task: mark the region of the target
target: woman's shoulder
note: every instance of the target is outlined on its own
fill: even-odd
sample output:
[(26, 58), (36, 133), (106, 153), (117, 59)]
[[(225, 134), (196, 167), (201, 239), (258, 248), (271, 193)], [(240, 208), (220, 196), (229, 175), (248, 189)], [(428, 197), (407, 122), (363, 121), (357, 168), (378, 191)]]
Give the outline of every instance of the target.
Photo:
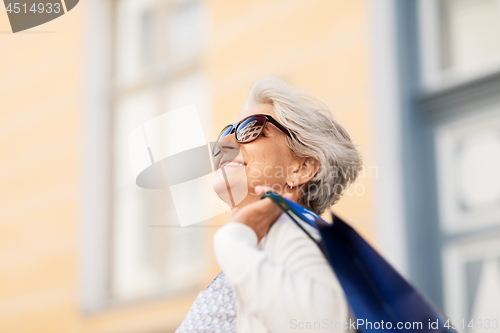
[(281, 264), (291, 261), (295, 261), (301, 258), (324, 258), (318, 246), (309, 237), (296, 223), (296, 221), (314, 238), (319, 241), (321, 237), (318, 230), (303, 221), (299, 219), (292, 220), (287, 214), (283, 213), (272, 226), (266, 236), (263, 250), (268, 253), (271, 259)]
[(290, 216), (285, 213), (283, 213), (276, 221), (270, 229), (268, 235), (269, 238), (273, 240), (284, 240), (282, 241), (290, 240), (298, 238), (303, 239), (307, 239), (312, 244), (316, 246), (309, 237), (297, 224), (298, 222), (301, 227), (307, 231), (316, 241), (320, 241), (321, 237), (319, 231), (314, 227), (297, 217), (295, 217), (293, 221)]
[[(270, 260), (292, 271), (313, 277), (327, 285), (339, 289), (338, 282), (331, 267), (316, 243), (312, 241), (306, 233), (286, 214), (282, 214), (280, 218), (273, 225), (266, 236), (263, 250), (267, 253)], [(307, 223), (296, 219), (298, 223), (312, 235), (318, 242), (321, 238), (318, 230)]]

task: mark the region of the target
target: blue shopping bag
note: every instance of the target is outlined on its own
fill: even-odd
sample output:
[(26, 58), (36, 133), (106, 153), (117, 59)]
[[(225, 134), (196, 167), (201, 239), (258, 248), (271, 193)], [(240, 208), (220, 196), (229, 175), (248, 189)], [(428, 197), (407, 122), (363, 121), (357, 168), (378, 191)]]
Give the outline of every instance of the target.
[[(362, 332), (378, 332), (390, 330), (410, 332), (435, 333), (447, 332), (456, 333), (447, 318), (434, 307), (351, 227), (336, 215), (332, 213), (333, 224), (328, 223), (313, 212), (288, 199), (284, 198), (273, 192), (266, 192), (262, 197), (270, 197), (319, 247), (324, 254), (338, 278), (357, 321), (357, 329)], [(319, 230), (322, 240), (318, 242), (299, 224), (297, 217)]]

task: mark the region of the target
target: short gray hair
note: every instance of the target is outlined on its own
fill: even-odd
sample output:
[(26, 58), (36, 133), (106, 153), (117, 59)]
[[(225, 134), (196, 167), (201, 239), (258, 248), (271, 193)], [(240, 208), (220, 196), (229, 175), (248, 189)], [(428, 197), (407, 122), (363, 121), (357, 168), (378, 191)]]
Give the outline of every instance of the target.
[(276, 119), (291, 131), (292, 138), (287, 138), (287, 143), (294, 155), (300, 158), (311, 158), (319, 162), (319, 170), (308, 183), (303, 185), (302, 189), (307, 188), (300, 197), (299, 203), (318, 214), (322, 214), (325, 210), (338, 201), (347, 187), (355, 181), (362, 166), (362, 158), (345, 129), (334, 120), (329, 108), (325, 104), (302, 89), (293, 87), (283, 80), (272, 76), (262, 78), (255, 83), (246, 102), (245, 106), (252, 106), (258, 104), (269, 104), (273, 106)]

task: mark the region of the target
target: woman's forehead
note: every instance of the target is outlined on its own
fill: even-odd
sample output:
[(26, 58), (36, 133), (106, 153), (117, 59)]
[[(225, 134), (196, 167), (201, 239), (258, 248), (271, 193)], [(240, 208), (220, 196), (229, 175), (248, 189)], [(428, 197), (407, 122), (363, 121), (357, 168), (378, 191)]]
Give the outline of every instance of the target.
[(240, 111), (235, 121), (239, 121), (245, 118), (254, 114), (264, 114), (272, 116), (274, 116), (274, 109), (272, 105), (270, 104), (259, 104), (247, 107), (243, 107)]

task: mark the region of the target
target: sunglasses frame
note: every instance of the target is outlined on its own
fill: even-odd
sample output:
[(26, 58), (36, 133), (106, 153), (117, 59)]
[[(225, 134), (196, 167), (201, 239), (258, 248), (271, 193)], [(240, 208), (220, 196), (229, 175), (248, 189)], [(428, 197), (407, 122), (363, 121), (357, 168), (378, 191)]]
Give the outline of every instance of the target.
[[(223, 133), (230, 127), (232, 127), (231, 131), (226, 135), (224, 137), (232, 134), (233, 133), (235, 134), (235, 138), (238, 143), (243, 144), (249, 143), (255, 141), (260, 135), (269, 121), (271, 123), (274, 125), (289, 137), (292, 138), (290, 131), (273, 118), (272, 116), (263, 114), (255, 114), (247, 117), (242, 120), (226, 126), (222, 129), (218, 136), (214, 146), (214, 152), (217, 145), (220, 140)], [(260, 130), (259, 134), (249, 141), (243, 142), (239, 141), (237, 137), (237, 132), (238, 128), (243, 122), (252, 117), (263, 117), (266, 119)], [(220, 148), (216, 153), (212, 153), (215, 158), (220, 152)]]

